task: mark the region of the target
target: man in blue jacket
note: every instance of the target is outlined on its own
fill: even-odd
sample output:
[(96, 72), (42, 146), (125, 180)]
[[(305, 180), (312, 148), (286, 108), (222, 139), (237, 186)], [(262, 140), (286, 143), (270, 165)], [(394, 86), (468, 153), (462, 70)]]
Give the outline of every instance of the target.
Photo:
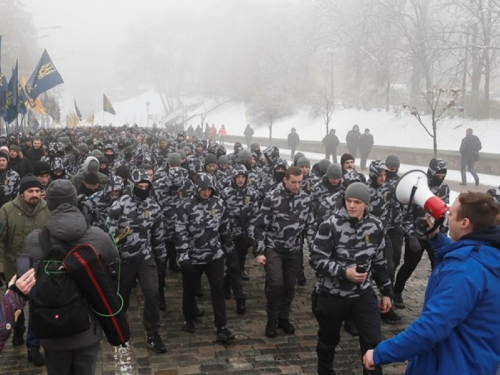
[(490, 195), (478, 192), (465, 192), (460, 194), (451, 207), (448, 215), (450, 239), (441, 233), (431, 235), (430, 242), (435, 250), (436, 264), (429, 279), (423, 309), (420, 317), (403, 332), (391, 339), (382, 342), (373, 350), (369, 350), (364, 357), (365, 368), (371, 369), (381, 365), (410, 359), (406, 370), (406, 374), (489, 374), (496, 375), (500, 362), (500, 341), (497, 336), (500, 331), (500, 299), (497, 294), (500, 289), (500, 228), (496, 223), (496, 217), (499, 212), (499, 206)]

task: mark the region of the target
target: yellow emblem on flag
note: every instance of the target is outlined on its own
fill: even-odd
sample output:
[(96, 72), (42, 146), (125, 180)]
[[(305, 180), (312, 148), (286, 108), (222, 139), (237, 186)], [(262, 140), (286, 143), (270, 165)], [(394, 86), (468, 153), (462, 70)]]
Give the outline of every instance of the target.
[(41, 66), (39, 71), (38, 74), (37, 79), (40, 80), (49, 75), (50, 74), (54, 73), (56, 70), (52, 62), (48, 62), (48, 63)]

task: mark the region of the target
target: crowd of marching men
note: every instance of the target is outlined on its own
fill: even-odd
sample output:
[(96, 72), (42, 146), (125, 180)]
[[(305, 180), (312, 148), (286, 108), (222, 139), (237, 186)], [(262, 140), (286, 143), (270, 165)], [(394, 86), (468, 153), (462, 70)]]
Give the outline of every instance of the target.
[[(166, 272), (183, 272), (182, 304), (185, 331), (195, 333), (197, 319), (206, 313), (197, 306), (196, 296), (201, 294), (201, 277), (204, 272), (209, 280), (217, 342), (228, 343), (236, 338), (226, 325), (225, 299), (235, 297), (237, 314), (246, 314), (246, 302), (243, 281), (250, 279), (245, 267), (248, 251), (252, 248), (256, 261), (265, 267), (266, 277), (267, 322), (263, 332), (269, 337), (276, 337), (279, 329), (288, 335), (296, 331), (289, 317), (295, 286), (306, 285), (304, 257), (317, 273), (316, 293), (332, 295), (352, 300), (365, 295), (375, 281), (380, 290), (381, 308), (376, 319), (394, 323), (401, 320), (393, 308), (405, 309), (403, 294), (405, 285), (426, 251), (434, 268), (434, 252), (426, 234), (427, 224), (424, 210), (416, 205), (402, 206), (394, 195), (400, 162), (396, 155), (388, 155), (386, 160), (372, 160), (366, 176), (355, 169), (355, 155), (343, 153), (338, 164), (324, 158), (315, 164), (298, 151), (290, 164), (275, 145), (262, 149), (257, 142), (245, 146), (237, 141), (230, 153), (214, 136), (206, 138), (182, 131), (172, 135), (163, 130), (125, 127), (116, 127), (54, 130), (42, 129), (35, 134), (30, 133), (1, 138), (0, 157), (0, 202), (2, 206), (26, 190), (26, 179), (37, 177), (43, 199), (51, 184), (59, 180), (69, 180), (73, 186), (58, 183), (58, 194), (73, 196), (73, 187), (80, 207), (85, 201), (87, 225), (100, 227), (116, 241), (121, 271), (117, 282), (127, 310), (132, 289), (138, 283), (144, 296), (143, 322), (149, 346), (158, 354), (168, 351), (158, 332), (160, 327), (160, 311), (167, 309), (164, 291)], [(344, 269), (324, 269), (330, 242), (348, 242), (355, 250), (337, 254), (346, 267), (353, 263), (360, 267), (359, 275), (364, 275), (358, 284), (349, 283)], [(429, 163), (427, 174), (429, 190), (449, 205), (449, 188), (445, 181), (447, 167), (444, 159), (434, 158)], [(351, 232), (352, 212), (346, 209), (346, 200), (365, 203), (368, 211), (361, 214), (360, 219), (369, 213), (374, 222), (364, 223)], [(358, 324), (348, 314), (340, 319), (347, 331), (360, 338), (363, 352), (377, 344), (377, 336), (368, 340), (369, 332), (357, 333)], [(321, 334), (317, 351), (321, 369), (321, 360), (328, 369), (335, 346), (321, 341)], [(329, 232), (319, 225), (344, 210), (346, 224)], [(12, 253), (25, 251), (2, 244), (4, 268), (12, 259)], [(13, 341), (23, 343), (23, 328), (14, 330)], [(498, 202), (500, 193), (498, 188), (489, 192)], [(445, 234), (448, 228), (442, 225), (441, 230)], [(324, 274), (339, 275), (332, 279)], [(336, 229), (342, 238), (336, 238)]]

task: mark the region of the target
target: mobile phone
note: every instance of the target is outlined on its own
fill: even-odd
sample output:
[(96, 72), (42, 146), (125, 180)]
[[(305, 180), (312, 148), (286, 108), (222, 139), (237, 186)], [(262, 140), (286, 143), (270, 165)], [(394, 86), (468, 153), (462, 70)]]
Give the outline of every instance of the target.
[(19, 277), (21, 276), (33, 267), (32, 259), (30, 255), (28, 254), (21, 253), (16, 255), (16, 268), (17, 276)]

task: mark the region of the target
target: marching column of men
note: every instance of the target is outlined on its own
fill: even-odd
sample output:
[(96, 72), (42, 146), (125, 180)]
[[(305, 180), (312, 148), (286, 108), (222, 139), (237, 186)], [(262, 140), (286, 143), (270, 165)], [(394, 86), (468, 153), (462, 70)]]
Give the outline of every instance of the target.
[[(354, 168), (355, 158), (349, 154), (342, 155), (340, 165), (325, 159), (311, 167), (310, 159), (297, 152), (292, 167), (280, 155), (280, 151), (275, 145), (260, 151), (260, 144), (251, 144), (247, 151), (238, 141), (234, 146), (234, 152), (226, 156), (226, 149), (217, 142), (179, 132), (175, 139), (162, 131), (145, 135), (131, 129), (119, 131), (100, 130), (99, 139), (72, 132), (46, 135), (46, 150), (34, 164), (35, 174), (44, 189), (55, 179), (69, 179), (106, 221), (94, 219), (92, 224), (100, 227), (116, 239), (121, 261), (121, 277), (118, 281), (127, 310), (132, 287), (138, 282), (145, 299), (143, 322), (148, 344), (157, 354), (168, 351), (159, 334), (160, 310), (165, 311), (168, 303), (164, 298), (166, 272), (181, 272), (183, 283), (182, 299), (183, 331), (196, 332), (196, 319), (206, 314), (196, 303), (202, 275), (208, 277), (217, 341), (227, 343), (236, 337), (227, 327), (225, 299), (235, 297), (237, 314), (246, 314), (247, 302), (241, 281), (250, 279), (245, 267), (247, 255), (252, 246), (256, 262), (264, 267), (267, 322), (262, 333), (271, 338), (277, 337), (279, 328), (288, 335), (296, 330), (290, 318), (296, 286), (307, 282), (303, 272), (304, 252), (309, 251), (309, 262), (317, 277), (312, 298), (312, 308), (319, 325), (317, 350), (319, 374), (334, 374), (335, 348), (339, 341), (341, 324), (350, 322), (352, 333), (358, 335), (362, 354), (376, 346), (380, 340), (380, 321), (394, 323), (402, 320), (391, 307), (405, 308), (402, 294), (406, 283), (426, 250), (433, 265), (433, 250), (425, 236), (425, 212), (417, 205), (403, 206), (396, 200), (395, 191), (400, 163), (397, 155), (389, 155), (385, 161), (377, 160), (371, 162), (367, 178)], [(444, 160), (435, 158), (429, 163), (428, 178), (430, 190), (448, 204), (450, 190), (444, 181), (447, 169)], [(18, 194), (20, 175), (11, 168), (8, 153), (0, 151), (0, 175), (4, 181), (5, 200), (9, 201)], [(372, 287), (373, 280), (380, 289), (380, 305)], [(405, 250), (403, 264), (396, 274), (402, 255), (403, 241)], [(489, 194), (499, 197), (498, 189)], [(364, 373), (382, 373), (377, 369)]]

